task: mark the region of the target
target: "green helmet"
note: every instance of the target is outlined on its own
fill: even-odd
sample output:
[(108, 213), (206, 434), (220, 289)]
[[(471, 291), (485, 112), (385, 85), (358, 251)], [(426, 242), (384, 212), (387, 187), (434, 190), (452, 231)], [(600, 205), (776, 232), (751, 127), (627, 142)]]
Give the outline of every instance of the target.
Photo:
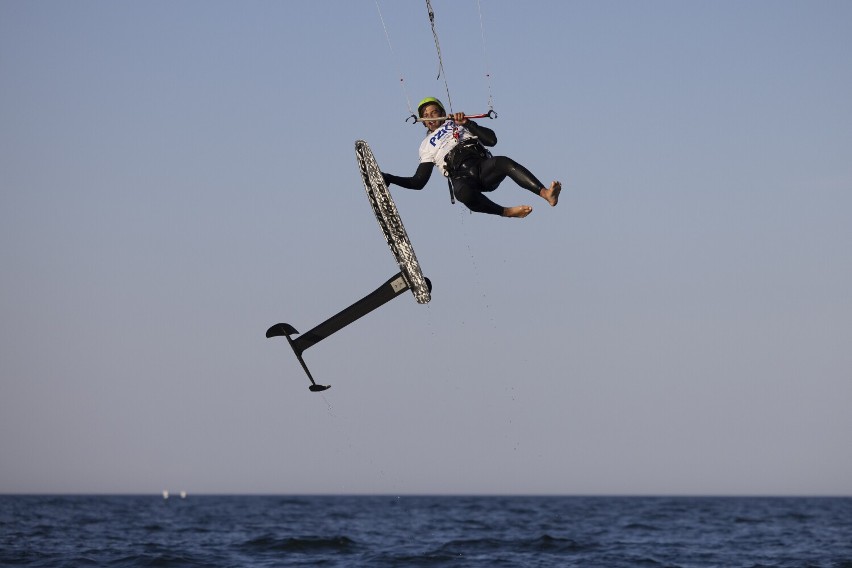
[(442, 111), (446, 114), (446, 111), (441, 101), (436, 98), (432, 97), (425, 97), (418, 105), (418, 116), (422, 118), (422, 112), (424, 107), (429, 104), (435, 104), (440, 107)]

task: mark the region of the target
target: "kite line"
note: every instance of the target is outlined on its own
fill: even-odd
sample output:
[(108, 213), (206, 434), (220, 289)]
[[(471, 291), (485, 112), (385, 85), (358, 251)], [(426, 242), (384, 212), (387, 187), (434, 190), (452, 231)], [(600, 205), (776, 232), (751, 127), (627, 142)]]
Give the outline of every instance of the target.
[[(479, 17), (481, 42), (483, 54), (485, 70), (484, 76), (488, 95), (488, 112), (465, 116), (468, 118), (496, 118), (497, 114), (494, 110), (494, 102), (490, 67), (485, 37), (485, 27), (481, 4), (481, 0), (476, 0), (477, 12)], [(438, 69), (437, 80), (442, 78), (448, 104), (449, 114), (454, 114), (451, 92), (443, 61), (443, 56), (437, 30), (435, 12), (432, 6), (431, 0), (426, 0), (426, 7), (437, 56)], [(411, 120), (413, 124), (422, 122), (412, 108), (411, 99), (406, 89), (404, 75), (400, 70), (396, 55), (391, 40), (387, 24), (383, 16), (378, 0), (375, 1), (380, 20), (396, 70), (409, 113), (406, 123)]]

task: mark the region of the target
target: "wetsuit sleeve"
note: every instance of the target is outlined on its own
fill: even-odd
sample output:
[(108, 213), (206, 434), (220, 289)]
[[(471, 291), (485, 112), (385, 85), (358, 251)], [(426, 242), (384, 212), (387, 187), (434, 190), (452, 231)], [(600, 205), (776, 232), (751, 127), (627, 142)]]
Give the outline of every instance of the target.
[(404, 188), (418, 190), (422, 189), (427, 183), (431, 176), (434, 164), (430, 162), (421, 162), (412, 177), (402, 177), (389, 174), (382, 172), (386, 185), (394, 184)]
[(464, 126), (470, 131), (472, 135), (476, 136), (483, 145), (489, 147), (495, 146), (497, 142), (497, 138), (495, 133), (492, 129), (482, 126), (471, 120), (468, 120)]

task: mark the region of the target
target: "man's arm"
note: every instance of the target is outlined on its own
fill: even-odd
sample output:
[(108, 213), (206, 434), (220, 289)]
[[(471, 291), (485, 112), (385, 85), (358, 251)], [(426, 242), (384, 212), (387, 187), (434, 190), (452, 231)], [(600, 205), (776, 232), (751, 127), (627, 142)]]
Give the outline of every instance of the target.
[(388, 185), (394, 184), (404, 188), (418, 190), (422, 189), (427, 183), (431, 176), (434, 164), (430, 162), (421, 162), (418, 166), (413, 176), (409, 177), (402, 177), (382, 172), (385, 183)]
[(470, 131), (472, 135), (476, 136), (483, 145), (489, 147), (495, 146), (497, 142), (497, 138), (495, 133), (492, 129), (478, 124), (469, 119), (463, 125)]

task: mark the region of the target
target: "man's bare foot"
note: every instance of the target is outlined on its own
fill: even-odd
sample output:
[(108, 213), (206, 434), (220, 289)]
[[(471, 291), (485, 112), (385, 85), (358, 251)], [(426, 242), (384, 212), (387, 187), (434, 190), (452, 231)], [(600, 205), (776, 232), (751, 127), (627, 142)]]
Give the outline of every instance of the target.
[(524, 218), (532, 212), (532, 207), (527, 205), (521, 205), (523, 206), (506, 207), (503, 211), (503, 216), (505, 217)]
[(549, 202), (551, 206), (556, 206), (558, 202), (559, 195), (562, 189), (561, 182), (557, 181), (553, 181), (548, 189), (542, 188), (539, 195)]

